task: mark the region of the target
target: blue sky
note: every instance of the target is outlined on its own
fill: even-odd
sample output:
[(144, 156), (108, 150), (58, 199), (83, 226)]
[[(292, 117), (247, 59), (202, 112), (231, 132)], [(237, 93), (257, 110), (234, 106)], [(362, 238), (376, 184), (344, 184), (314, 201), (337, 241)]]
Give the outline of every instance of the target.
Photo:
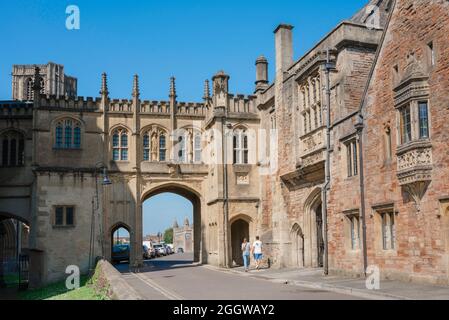
[[(170, 193), (163, 193), (152, 197), (145, 201), (143, 205), (143, 235), (156, 234), (159, 232), (163, 233), (167, 228), (172, 227), (175, 218), (181, 227), (186, 216), (192, 224), (193, 220), (193, 207), (191, 202), (182, 196)], [(129, 233), (124, 229), (119, 229), (120, 236), (129, 236)]]
[[(274, 67), (274, 38), (273, 31), (280, 22), (294, 25), (294, 56), (296, 60), (342, 20), (349, 18), (365, 4), (367, 0), (332, 1), (254, 0), (229, 0), (225, 2), (198, 0), (185, 1), (169, 0), (162, 1), (64, 0), (24, 0), (20, 1), (0, 1), (0, 100), (11, 99), (11, 72), (13, 64), (41, 64), (51, 61), (65, 65), (66, 73), (78, 78), (78, 95), (83, 96), (98, 96), (101, 75), (104, 71), (108, 73), (110, 97), (115, 98), (131, 98), (132, 78), (135, 73), (139, 74), (142, 99), (159, 100), (168, 100), (169, 77), (173, 75), (177, 78), (178, 101), (201, 101), (204, 80), (211, 77), (217, 71), (223, 69), (231, 76), (230, 89), (233, 93), (251, 94), (254, 89), (256, 58), (262, 54), (268, 58), (270, 65), (270, 81), (273, 77)], [(176, 217), (181, 224), (185, 216), (192, 217), (191, 203), (177, 195), (160, 195), (144, 203), (144, 233), (155, 233), (169, 228)], [(67, 16), (65, 12), (68, 5), (76, 5), (80, 8), (81, 30), (66, 30), (65, 23)]]
[(163, 193), (147, 199), (143, 205), (143, 227), (144, 235), (151, 234), (155, 234), (159, 231), (163, 233), (168, 228), (172, 226), (175, 219), (177, 219), (179, 226), (182, 226), (185, 218), (187, 217), (192, 224), (193, 220), (193, 207), (191, 202), (182, 196), (170, 193)]
[[(299, 58), (340, 21), (350, 17), (365, 4), (367, 0), (334, 1), (252, 0), (229, 0), (225, 2), (200, 0), (192, 1), (167, 0), (163, 1), (63, 0), (23, 0), (19, 1), (0, 1), (0, 38), (2, 42), (0, 53), (0, 99), (9, 99), (11, 95), (11, 64), (44, 63), (52, 61), (65, 65), (67, 73), (79, 79), (78, 93), (82, 96), (98, 96), (101, 72), (106, 71), (109, 76), (109, 91), (113, 98), (127, 98), (131, 96), (132, 74), (139, 73), (141, 80), (141, 94), (144, 99), (156, 100), (167, 99), (170, 75), (177, 78), (178, 99), (185, 101), (201, 101), (204, 80), (211, 77), (217, 70), (224, 69), (231, 77), (230, 88), (235, 93), (251, 94), (254, 90), (255, 72), (254, 61), (260, 54), (264, 54), (270, 62), (270, 75), (272, 80), (274, 61), (274, 39), (272, 31), (280, 23), (294, 24), (294, 40), (295, 58)], [(81, 11), (81, 29), (69, 31), (65, 28), (66, 6), (76, 4)]]

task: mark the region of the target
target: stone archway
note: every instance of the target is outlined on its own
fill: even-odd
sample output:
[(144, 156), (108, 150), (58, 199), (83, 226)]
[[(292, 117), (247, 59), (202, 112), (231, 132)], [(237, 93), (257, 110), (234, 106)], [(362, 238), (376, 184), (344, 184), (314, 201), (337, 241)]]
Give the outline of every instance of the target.
[(313, 268), (322, 267), (324, 262), (324, 250), (323, 229), (322, 212), (321, 189), (317, 188), (311, 192), (305, 203), (304, 210), (304, 266)]
[(0, 213), (0, 288), (8, 284), (8, 281), (16, 281), (18, 274), (19, 255), (28, 255), (29, 229), (29, 223), (21, 218), (7, 213)]
[(111, 227), (108, 234), (109, 234), (109, 238), (110, 240), (108, 244), (108, 248), (109, 248), (108, 252), (110, 259), (111, 262), (113, 262), (113, 258), (114, 246), (119, 243), (117, 243), (118, 237), (119, 239), (119, 235), (118, 233), (115, 239), (114, 236), (119, 229), (124, 229), (128, 232), (129, 236), (129, 242), (130, 248), (129, 252), (130, 256), (129, 258), (129, 262), (131, 262), (132, 256), (133, 249), (132, 244), (132, 229), (126, 224), (122, 222), (118, 222)]
[(299, 268), (303, 268), (304, 266), (304, 235), (301, 228), (299, 224), (295, 223), (292, 228), (290, 235), (291, 239), (292, 247), (291, 257), (292, 261), (292, 265)]
[(234, 220), (231, 224), (231, 237), (232, 259), (233, 265), (239, 266), (243, 266), (243, 258), (241, 248), (242, 241), (245, 237), (250, 242), (249, 226), (249, 222), (241, 218)]
[[(191, 202), (193, 207), (193, 262), (207, 263), (207, 255), (204, 251), (203, 243), (204, 237), (202, 216), (201, 195), (194, 189), (184, 184), (178, 183), (168, 183), (160, 185), (149, 190), (144, 193), (141, 198), (141, 203), (161, 193), (171, 193), (176, 194), (185, 198)], [(142, 228), (140, 228), (135, 232), (138, 233), (137, 239), (143, 239)], [(143, 219), (142, 215), (140, 219)], [(142, 227), (142, 220), (141, 225)]]

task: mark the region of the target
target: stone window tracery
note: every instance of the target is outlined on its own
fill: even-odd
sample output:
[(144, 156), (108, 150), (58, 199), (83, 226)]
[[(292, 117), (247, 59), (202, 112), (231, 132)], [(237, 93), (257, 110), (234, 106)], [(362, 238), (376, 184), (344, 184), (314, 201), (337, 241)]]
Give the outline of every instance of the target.
[(183, 163), (200, 163), (202, 160), (202, 135), (200, 131), (191, 127), (186, 129), (179, 129), (177, 136), (177, 142), (175, 148), (176, 161)]
[(429, 116), (428, 103), (426, 99), (421, 101), (414, 101), (398, 109), (399, 111), (399, 122), (400, 144), (404, 144), (408, 143), (412, 141), (421, 140), (426, 140), (430, 138)]
[(360, 216), (358, 210), (353, 210), (344, 214), (346, 215), (346, 216), (349, 229), (349, 246), (351, 250), (356, 250), (360, 249)]
[(166, 161), (166, 154), (167, 150), (166, 143), (166, 132), (163, 128), (154, 127), (144, 133), (143, 138), (143, 161), (151, 161), (153, 162), (158, 161), (162, 162)]
[(32, 78), (28, 78), (26, 81), (26, 94), (27, 100), (33, 100), (33, 82)]
[(358, 174), (358, 144), (357, 139), (354, 138), (349, 141), (345, 143), (347, 156), (347, 176), (350, 177), (357, 176)]
[(248, 137), (246, 129), (237, 129), (234, 131), (233, 138), (233, 163), (236, 164), (248, 164)]
[(0, 152), (1, 156), (0, 161), (0, 166), (5, 167), (24, 166), (24, 138), (22, 134), (16, 131), (11, 130), (2, 134), (0, 137), (1, 144), (0, 145)]
[(300, 100), (302, 105), (302, 109), (301, 111), (303, 128), (302, 133), (306, 134), (316, 129), (322, 125), (322, 116), (321, 99), (320, 82), (320, 78), (318, 74), (310, 77), (303, 81), (299, 86), (299, 90)]
[[(34, 98), (34, 93), (33, 86), (34, 82), (32, 78), (30, 77), (31, 78), (27, 78), (25, 82), (26, 93), (25, 95), (27, 100), (33, 100)], [(40, 94), (45, 94), (45, 83), (43, 79), (41, 77), (39, 84), (40, 82), (40, 89), (41, 87)]]
[(113, 131), (112, 140), (112, 152), (113, 160), (116, 161), (127, 161), (128, 159), (128, 133), (126, 129), (122, 128), (118, 128)]
[(55, 138), (54, 149), (81, 149), (81, 124), (79, 121), (72, 119), (61, 119), (56, 123), (55, 128)]
[(394, 212), (382, 212), (384, 213), (380, 213), (381, 217), (382, 227), (382, 246), (383, 250), (393, 250), (395, 249), (396, 241), (396, 235), (395, 216)]

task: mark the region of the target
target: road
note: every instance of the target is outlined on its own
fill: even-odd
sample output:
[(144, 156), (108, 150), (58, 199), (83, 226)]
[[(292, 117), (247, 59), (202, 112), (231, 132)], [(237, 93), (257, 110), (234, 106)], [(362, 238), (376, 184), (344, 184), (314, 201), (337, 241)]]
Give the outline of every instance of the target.
[(128, 283), (147, 300), (164, 300), (168, 299), (175, 300), (346, 300), (357, 299), (353, 296), (283, 284), (274, 283), (263, 279), (259, 279), (212, 269), (205, 266), (200, 266), (192, 263), (192, 254), (175, 254), (170, 256), (146, 261), (145, 266), (137, 273), (130, 272), (127, 264), (116, 265), (117, 269), (121, 272)]

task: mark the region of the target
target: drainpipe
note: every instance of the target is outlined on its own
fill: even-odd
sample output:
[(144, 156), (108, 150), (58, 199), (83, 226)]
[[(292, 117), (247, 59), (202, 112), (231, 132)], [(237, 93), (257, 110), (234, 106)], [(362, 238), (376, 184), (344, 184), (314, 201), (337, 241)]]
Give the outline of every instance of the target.
[(223, 117), (221, 122), (222, 128), (222, 150), (223, 172), (223, 194), (224, 216), (224, 246), (225, 250), (224, 261), (225, 267), (230, 267), (228, 256), (229, 252), (228, 243), (228, 223), (229, 219), (228, 188), (228, 176), (227, 153), (227, 136), (225, 132), (225, 118)]
[(330, 152), (331, 148), (330, 137), (331, 120), (330, 105), (331, 94), (330, 85), (330, 71), (335, 69), (335, 65), (330, 59), (330, 50), (328, 47), (326, 54), (325, 72), (326, 80), (326, 92), (327, 100), (326, 111), (327, 115), (326, 124), (326, 149), (325, 172), (325, 183), (322, 189), (322, 204), (323, 202), (322, 210), (323, 230), (324, 252), (324, 259), (323, 264), (324, 274), (327, 275), (329, 274), (328, 252), (328, 222), (327, 213), (328, 209), (327, 202), (328, 202), (327, 195), (327, 191), (329, 190), (330, 182)]
[(364, 176), (363, 159), (363, 130), (364, 126), (363, 121), (363, 117), (361, 113), (359, 113), (355, 127), (357, 131), (358, 138), (359, 152), (359, 169), (360, 195), (361, 216), (362, 224), (362, 234), (363, 256), (363, 273), (366, 278), (366, 272), (368, 264), (367, 253), (367, 247), (366, 224), (366, 219), (365, 196)]
[(395, 10), (397, 0), (393, 0), (387, 20), (379, 43), (376, 52), (367, 80), (362, 97), (357, 120), (355, 126), (357, 132), (359, 143), (359, 158), (360, 190), (360, 213), (362, 221), (363, 263), (364, 268), (363, 273), (366, 277), (366, 272), (368, 264), (367, 245), (366, 224), (365, 189), (364, 180), (363, 135), (364, 123), (363, 112), (368, 91), (376, 66), (377, 65), (387, 32), (389, 28), (393, 13)]

